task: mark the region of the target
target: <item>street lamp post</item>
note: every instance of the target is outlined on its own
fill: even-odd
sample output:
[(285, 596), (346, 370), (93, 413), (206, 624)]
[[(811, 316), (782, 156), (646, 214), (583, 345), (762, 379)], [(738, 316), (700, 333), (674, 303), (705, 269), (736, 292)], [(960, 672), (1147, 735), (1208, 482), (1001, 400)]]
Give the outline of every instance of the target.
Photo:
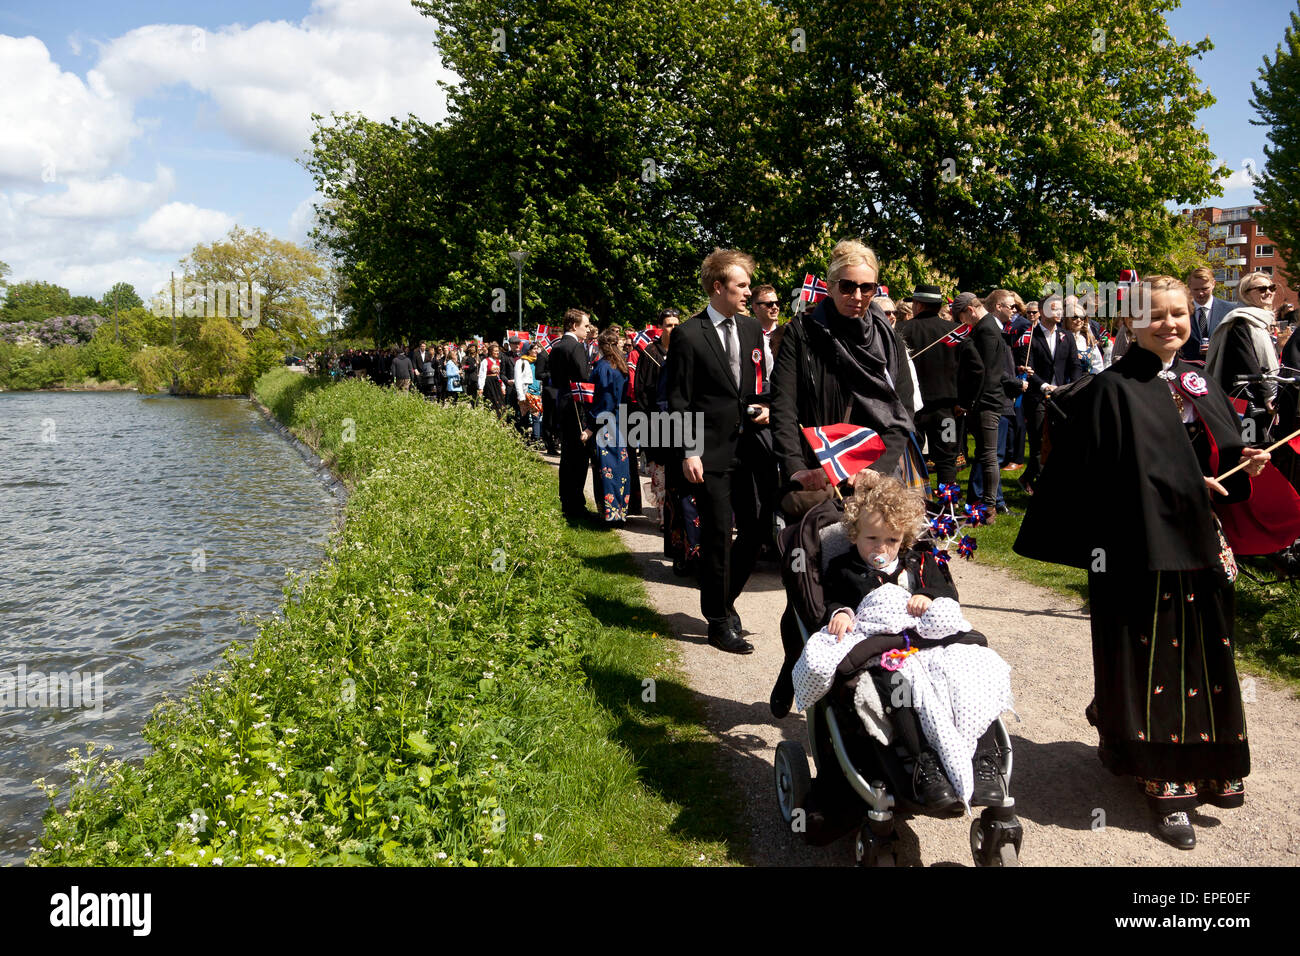
[(516, 265), (517, 275), (518, 330), (523, 332), (522, 313), (522, 270), (523, 264), (528, 255), (527, 251), (521, 250), (510, 251), (509, 256)]

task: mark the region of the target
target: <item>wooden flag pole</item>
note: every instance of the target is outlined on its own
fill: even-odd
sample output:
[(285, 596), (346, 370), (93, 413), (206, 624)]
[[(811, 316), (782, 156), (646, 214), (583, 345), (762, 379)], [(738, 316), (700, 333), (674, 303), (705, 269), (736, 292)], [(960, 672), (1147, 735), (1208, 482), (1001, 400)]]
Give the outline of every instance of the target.
[[(1270, 453), (1283, 445), (1300, 436), (1300, 429), (1298, 429), (1291, 434), (1269, 446), (1263, 451)], [(1221, 475), (1218, 476), (1216, 480), (1221, 481), (1247, 466), (1254, 459), (1244, 459), (1240, 463)]]

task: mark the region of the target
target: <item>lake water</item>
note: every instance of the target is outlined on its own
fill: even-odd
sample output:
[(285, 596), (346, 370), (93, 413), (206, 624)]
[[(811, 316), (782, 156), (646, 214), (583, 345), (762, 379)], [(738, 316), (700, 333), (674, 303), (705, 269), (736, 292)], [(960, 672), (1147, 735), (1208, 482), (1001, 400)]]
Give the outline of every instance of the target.
[(40, 818), (49, 802), (31, 783), (43, 775), (67, 794), (66, 751), (89, 742), (114, 745), (116, 757), (138, 758), (148, 750), (139, 732), (153, 707), (166, 695), (179, 696), (194, 676), (210, 670), (230, 642), (254, 637), (257, 629), (246, 618), (277, 613), (287, 569), (308, 569), (320, 563), (337, 513), (336, 500), (314, 471), (246, 399), (197, 400), (123, 393), (0, 393), (0, 863), (21, 863), (40, 831)]

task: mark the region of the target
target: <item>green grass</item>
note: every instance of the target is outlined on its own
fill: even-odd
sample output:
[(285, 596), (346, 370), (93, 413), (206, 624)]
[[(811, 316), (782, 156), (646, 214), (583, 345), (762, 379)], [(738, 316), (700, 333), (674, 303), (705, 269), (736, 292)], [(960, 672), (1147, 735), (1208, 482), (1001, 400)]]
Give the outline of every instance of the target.
[(156, 710), (143, 732), (155, 750), (140, 763), (108, 762), (95, 752), (73, 760), (74, 789), (66, 809), (51, 804), (35, 865), (208, 864), (365, 864), (683, 865), (731, 862), (744, 848), (727, 842), (738, 831), (736, 798), (722, 781), (700, 710), (674, 664), (666, 625), (651, 609), (631, 558), (613, 536), (571, 529), (560, 520), (553, 473), (485, 409), (445, 408), (356, 381), (322, 387), (279, 369), (259, 380), (257, 396), (332, 461), (351, 491), (344, 525), (321, 568), (289, 583), (282, 617), (261, 622), (258, 636), (177, 701)]
[[(1236, 620), (1238, 665), (1242, 670), (1275, 678), (1300, 692), (1300, 591), (1290, 584), (1256, 584), (1242, 573), (1236, 583)], [(1025, 471), (1022, 467), (1014, 472), (1003, 472), (1003, 495), (1006, 503), (1017, 515), (1000, 515), (993, 527), (978, 528), (976, 560), (1005, 568), (1020, 579), (1055, 591), (1086, 606), (1088, 599), (1087, 573), (1080, 569), (1026, 559), (1011, 551), (1030, 497), (1023, 492), (1017, 480)], [(1248, 559), (1248, 569), (1266, 581), (1272, 578), (1271, 572), (1262, 572), (1254, 559)], [(960, 470), (958, 480), (965, 491), (970, 471), (967, 467)], [(966, 457), (973, 458), (973, 440)]]

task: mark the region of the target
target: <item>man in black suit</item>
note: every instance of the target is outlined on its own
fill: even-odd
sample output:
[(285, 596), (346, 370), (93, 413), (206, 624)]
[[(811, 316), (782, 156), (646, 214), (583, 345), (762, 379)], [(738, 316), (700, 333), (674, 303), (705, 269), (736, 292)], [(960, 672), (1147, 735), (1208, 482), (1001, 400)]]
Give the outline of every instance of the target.
[[(700, 584), (702, 613), (708, 624), (708, 643), (730, 653), (751, 654), (754, 647), (741, 637), (741, 623), (734, 605), (752, 570), (758, 549), (758, 510), (755, 500), (755, 468), (762, 459), (753, 440), (753, 426), (767, 423), (768, 409), (756, 403), (757, 384), (764, 365), (763, 334), (757, 319), (741, 314), (749, 296), (753, 259), (739, 251), (716, 249), (702, 263), (701, 285), (710, 298), (707, 308), (675, 329), (666, 372), (669, 410), (693, 422), (702, 422), (702, 435), (695, 434), (697, 448), (686, 448), (681, 471), (688, 482), (695, 485), (701, 525)], [(738, 533), (732, 544), (733, 513)]]
[[(959, 324), (971, 324), (972, 330), (967, 340), (959, 349), (957, 377), (957, 404), (953, 410), (959, 415), (972, 414), (967, 427), (975, 436), (975, 459), (971, 464), (971, 476), (980, 468), (980, 497), (987, 508), (988, 524), (994, 523), (1000, 490), (1000, 467), (998, 459), (998, 434), (1000, 419), (1011, 406), (1009, 399), (1012, 388), (1019, 388), (1020, 383), (1008, 378), (1014, 375), (1014, 364), (1002, 334), (1002, 326), (974, 293), (960, 294), (951, 306), (954, 317)], [(973, 501), (976, 481), (972, 476), (968, 497)]]
[(1057, 388), (1075, 381), (1081, 373), (1078, 351), (1071, 337), (1060, 330), (1059, 323), (1063, 315), (1064, 302), (1059, 296), (1050, 296), (1042, 301), (1040, 322), (1033, 331), (1025, 369), (1028, 373), (1028, 386), (1023, 403), (1029, 440), (1029, 463), (1019, 483), (1029, 494), (1041, 468), (1041, 452), (1043, 428), (1046, 415), (1045, 397)]
[(1192, 309), (1189, 338), (1180, 350), (1180, 356), (1187, 360), (1204, 362), (1207, 358), (1210, 338), (1224, 317), (1235, 308), (1234, 304), (1214, 296), (1215, 280), (1212, 270), (1205, 266), (1190, 272), (1187, 282), (1192, 296)]
[(565, 334), (551, 349), (549, 367), (552, 384), (556, 392), (555, 414), (561, 434), (561, 457), (559, 469), (559, 494), (563, 514), (572, 522), (594, 517), (586, 508), (584, 491), (591, 455), (588, 445), (595, 431), (589, 404), (575, 402), (571, 394), (571, 385), (575, 382), (589, 382), (590, 370), (585, 344), (590, 321), (587, 312), (572, 307), (564, 315)]

